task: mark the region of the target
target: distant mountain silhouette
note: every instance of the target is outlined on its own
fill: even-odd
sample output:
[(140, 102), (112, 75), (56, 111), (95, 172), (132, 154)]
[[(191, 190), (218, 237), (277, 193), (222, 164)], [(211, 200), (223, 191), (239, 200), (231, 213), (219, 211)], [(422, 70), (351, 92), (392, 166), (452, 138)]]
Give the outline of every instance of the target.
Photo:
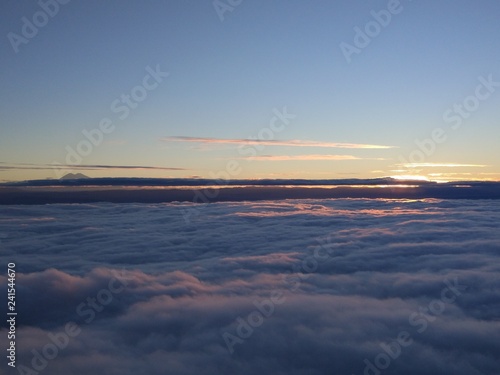
[(62, 180), (85, 179), (89, 179), (89, 177), (81, 173), (69, 173), (60, 178)]

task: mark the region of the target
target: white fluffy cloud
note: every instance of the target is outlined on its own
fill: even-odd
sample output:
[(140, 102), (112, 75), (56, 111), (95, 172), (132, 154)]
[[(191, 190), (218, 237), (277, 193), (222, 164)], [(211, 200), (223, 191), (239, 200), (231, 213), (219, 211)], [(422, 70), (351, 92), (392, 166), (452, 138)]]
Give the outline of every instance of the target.
[[(210, 204), (199, 206), (200, 213), (189, 225), (182, 219), (182, 209), (192, 204), (121, 204), (4, 206), (0, 212), (1, 263), (15, 262), (18, 273), (18, 364), (32, 368), (33, 349), (42, 355), (44, 347), (51, 342), (48, 334), (59, 334), (71, 320), (82, 329), (39, 373), (104, 374), (315, 374), (448, 374), (461, 375), (498, 374), (500, 363), (500, 296), (499, 292), (500, 202), (483, 200), (293, 200)], [(392, 359), (382, 347), (395, 354), (398, 335), (406, 334), (407, 341), (399, 341), (399, 354)], [(260, 317), (255, 328), (245, 331), (244, 325)], [(228, 346), (227, 337), (237, 338)]]

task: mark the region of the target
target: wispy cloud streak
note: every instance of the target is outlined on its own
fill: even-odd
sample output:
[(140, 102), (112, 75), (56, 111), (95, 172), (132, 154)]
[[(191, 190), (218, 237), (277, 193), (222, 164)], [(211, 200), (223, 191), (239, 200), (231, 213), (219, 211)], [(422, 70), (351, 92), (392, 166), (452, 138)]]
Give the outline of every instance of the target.
[(98, 170), (121, 169), (146, 170), (188, 170), (184, 168), (170, 167), (146, 166), (140, 166), (118, 165), (74, 165), (42, 164), (20, 163), (11, 163), (0, 162), (0, 171), (5, 170), (52, 170), (55, 168), (59, 169), (74, 170)]
[(207, 144), (218, 144), (241, 145), (261, 145), (270, 146), (293, 147), (311, 147), (334, 148), (359, 149), (384, 149), (397, 148), (395, 146), (364, 144), (348, 143), (328, 142), (305, 140), (268, 140), (246, 139), (226, 139), (216, 138), (198, 137), (176, 136), (171, 136), (161, 139), (166, 142), (187, 142)]
[(449, 163), (406, 163), (404, 164), (400, 164), (400, 166), (402, 166), (406, 168), (437, 168), (441, 167), (446, 168), (466, 167), (475, 168), (480, 168), (489, 167), (486, 165), (471, 164)]
[(387, 160), (383, 158), (364, 158), (358, 157), (351, 155), (330, 155), (313, 154), (309, 155), (266, 155), (244, 158), (248, 160), (265, 161), (336, 161), (359, 160)]

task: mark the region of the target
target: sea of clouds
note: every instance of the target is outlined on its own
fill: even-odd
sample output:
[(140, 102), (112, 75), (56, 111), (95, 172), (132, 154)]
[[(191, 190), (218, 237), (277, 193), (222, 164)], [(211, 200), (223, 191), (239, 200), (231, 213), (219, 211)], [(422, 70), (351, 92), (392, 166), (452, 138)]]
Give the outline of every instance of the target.
[[(181, 211), (196, 206), (189, 203), (145, 204), (79, 204), (3, 206), (0, 212), (0, 264), (16, 263), (17, 349), (16, 370), (3, 364), (0, 373), (97, 375), (128, 374), (236, 374), (313, 375), (332, 374), (499, 375), (500, 367), (500, 200), (411, 200), (342, 199), (336, 200), (289, 200), (208, 204), (187, 224)], [(7, 285), (6, 269), (0, 276), (0, 284)], [(0, 335), (6, 336), (5, 322)]]

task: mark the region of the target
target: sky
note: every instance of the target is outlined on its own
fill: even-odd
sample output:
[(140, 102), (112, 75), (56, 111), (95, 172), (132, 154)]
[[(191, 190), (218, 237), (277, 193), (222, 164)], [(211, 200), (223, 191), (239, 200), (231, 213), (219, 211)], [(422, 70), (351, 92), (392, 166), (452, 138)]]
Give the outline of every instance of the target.
[(498, 153), (500, 106), (500, 65), (499, 30), (500, 3), (494, 0), (392, 1), (267, 1), (263, 0), (177, 1), (28, 1), (4, 0), (0, 6), (0, 181), (57, 178), (69, 172), (95, 177), (302, 178), (369, 178), (407, 175), (435, 180), (500, 180)]

